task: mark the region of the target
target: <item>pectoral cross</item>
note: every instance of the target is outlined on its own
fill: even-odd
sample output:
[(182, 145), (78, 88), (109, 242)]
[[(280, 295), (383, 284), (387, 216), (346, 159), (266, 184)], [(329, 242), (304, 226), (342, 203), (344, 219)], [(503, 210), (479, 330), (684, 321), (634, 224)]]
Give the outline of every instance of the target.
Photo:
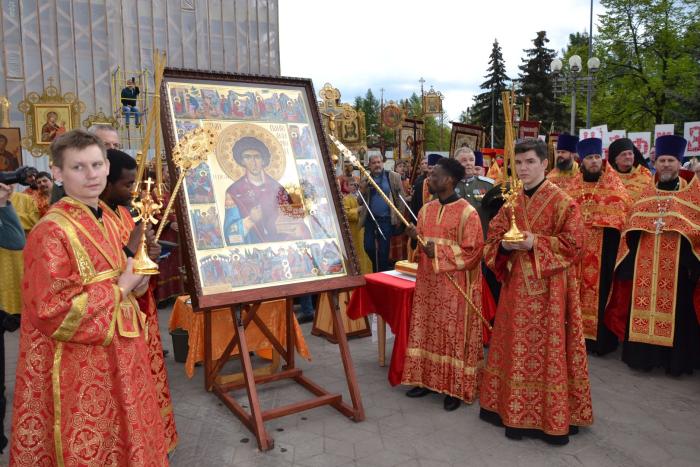
[(655, 234), (658, 235), (663, 231), (663, 228), (666, 224), (663, 219), (664, 218), (660, 217), (654, 221), (654, 223), (656, 227)]

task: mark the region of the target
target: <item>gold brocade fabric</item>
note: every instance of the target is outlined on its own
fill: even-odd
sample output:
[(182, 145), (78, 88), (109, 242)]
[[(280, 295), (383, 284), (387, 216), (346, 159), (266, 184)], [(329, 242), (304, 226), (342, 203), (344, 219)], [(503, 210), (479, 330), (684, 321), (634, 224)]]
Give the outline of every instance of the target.
[(372, 264), (364, 249), (364, 226), (359, 225), (359, 205), (356, 197), (350, 194), (343, 196), (343, 205), (348, 221), (351, 232), (353, 244), (359, 263), (361, 274), (368, 274), (372, 272)]
[[(166, 367), (164, 359), (162, 343), (159, 329), (157, 304), (154, 297), (153, 288), (158, 276), (154, 276), (151, 280), (149, 287), (145, 294), (138, 299), (139, 308), (145, 313), (148, 332), (147, 338), (151, 373), (157, 393), (157, 397), (164, 428), (166, 449), (170, 452), (177, 446), (178, 438)], [(118, 206), (118, 211), (116, 212), (108, 208), (104, 210), (104, 216), (112, 217), (115, 223), (119, 228), (120, 237), (123, 245), (126, 246), (130, 236), (136, 225), (128, 209), (123, 206)]]
[(555, 167), (554, 169), (547, 174), (547, 179), (562, 189), (568, 194), (570, 194), (570, 186), (576, 183), (576, 181), (580, 176), (579, 164), (575, 161), (574, 161), (571, 169), (567, 171), (562, 171)]
[[(483, 351), (481, 322), (477, 312), (481, 312), (481, 276), (480, 263), (483, 245), (483, 233), (477, 211), (465, 200), (460, 200), (444, 205), (437, 200), (428, 203), (419, 211), (417, 227), (419, 235), (435, 243), (435, 258), (431, 259), (419, 248), (415, 293), (402, 380), (402, 384), (426, 387), (434, 391), (450, 395), (471, 404), (477, 398), (479, 369), (483, 366)], [(473, 310), (446, 277), (449, 272), (479, 310)]]
[[(581, 295), (581, 312), (585, 338), (597, 341), (601, 265), (604, 229), (609, 228), (621, 231), (626, 220), (630, 208), (631, 200), (616, 171), (611, 166), (604, 166), (600, 179), (596, 182), (585, 182), (580, 174), (569, 184), (567, 193), (578, 203), (583, 221), (584, 229), (583, 255), (580, 263)], [(617, 254), (615, 250), (609, 254)]]
[[(700, 184), (695, 176), (689, 184), (680, 178), (681, 185), (679, 191), (667, 191), (659, 190), (653, 185), (649, 185), (641, 194), (638, 201), (632, 207), (629, 219), (624, 229), (623, 236), (632, 231), (641, 231), (636, 255), (630, 315), (629, 341), (638, 342), (669, 347), (673, 346), (678, 276), (678, 267), (681, 237), (685, 237), (689, 242), (696, 257), (700, 258)], [(629, 253), (624, 236), (617, 259), (618, 265)]]
[(584, 426), (592, 424), (593, 418), (585, 343), (580, 308), (578, 268), (583, 240), (583, 228), (578, 207), (572, 199), (552, 183), (545, 181), (529, 199), (521, 190), (515, 210), (515, 216), (518, 227), (535, 235), (531, 251), (515, 251), (505, 255), (499, 251), (501, 239), (510, 226), (510, 211), (502, 208), (490, 224), (484, 256), (487, 265), (502, 283), (496, 318), (480, 392), (480, 403), (483, 408), (498, 413), (506, 426), (541, 430), (552, 435), (568, 435), (570, 425)]
[(39, 189), (28, 188), (23, 192), (27, 195), (31, 197), (34, 201), (38, 211), (40, 217), (43, 217), (48, 211), (50, 207), (50, 196), (43, 194)]
[(618, 172), (618, 175), (625, 186), (633, 202), (637, 200), (645, 189), (652, 185), (653, 178), (651, 172), (645, 167), (639, 165), (633, 168), (629, 173), (622, 173)]
[(119, 328), (117, 321), (135, 319), (139, 310), (131, 296), (123, 302), (116, 282), (126, 263), (117, 227), (108, 216), (99, 223), (86, 206), (70, 198), (64, 198), (55, 204), (29, 235), (25, 251), (25, 276), (22, 286), (23, 308), (13, 410), (10, 462), (12, 466), (63, 465), (106, 466), (110, 465), (155, 466), (167, 465), (166, 447), (155, 387), (150, 375), (147, 344), (139, 322), (133, 321), (139, 331), (134, 337), (127, 337)]

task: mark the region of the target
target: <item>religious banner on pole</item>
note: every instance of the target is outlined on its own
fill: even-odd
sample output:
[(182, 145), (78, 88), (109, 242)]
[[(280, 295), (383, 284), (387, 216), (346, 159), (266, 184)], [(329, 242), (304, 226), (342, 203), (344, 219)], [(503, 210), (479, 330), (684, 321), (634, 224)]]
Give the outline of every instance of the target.
[(656, 126), (655, 124), (654, 139), (655, 142), (657, 138), (661, 136), (669, 135), (673, 135), (674, 133), (674, 124), (658, 124)]
[(537, 138), (539, 134), (539, 130), (540, 122), (538, 121), (519, 121), (519, 139), (528, 138)]
[(693, 157), (700, 156), (700, 122), (685, 122), (684, 127), (684, 138), (688, 141), (688, 145), (686, 151), (686, 157)]
[(634, 145), (642, 154), (644, 158), (648, 159), (651, 146), (651, 132), (630, 132), (627, 137), (632, 141)]
[(608, 131), (607, 124), (593, 127), (589, 129), (579, 129), (579, 140), (590, 138), (599, 138), (605, 143), (607, 136)]

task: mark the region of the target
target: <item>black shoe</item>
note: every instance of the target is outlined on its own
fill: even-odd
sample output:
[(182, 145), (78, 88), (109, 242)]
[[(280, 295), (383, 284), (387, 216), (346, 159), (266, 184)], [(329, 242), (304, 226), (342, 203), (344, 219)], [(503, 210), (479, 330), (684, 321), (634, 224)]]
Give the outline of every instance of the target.
[(579, 428), (578, 426), (570, 425), (569, 428), (569, 435), (575, 435), (579, 433)]
[(446, 395), (444, 399), (444, 409), (447, 411), (453, 411), (460, 407), (461, 403), (461, 400), (455, 397), (450, 396)]
[(163, 357), (166, 358), (169, 354), (169, 350), (165, 349), (163, 349)]
[(505, 434), (506, 438), (513, 440), (522, 440), (523, 438), (523, 434), (521, 429), (509, 427), (505, 427)]
[(498, 427), (502, 427), (504, 426), (499, 415), (495, 413), (482, 408), (480, 408), (479, 418), (482, 420), (492, 424), (493, 425)]
[(569, 443), (569, 435), (552, 435), (543, 433), (540, 437), (543, 441), (550, 445), (561, 446), (565, 445)]
[(406, 396), (410, 398), (416, 398), (423, 397), (433, 392), (430, 389), (422, 387), (416, 386), (406, 392)]

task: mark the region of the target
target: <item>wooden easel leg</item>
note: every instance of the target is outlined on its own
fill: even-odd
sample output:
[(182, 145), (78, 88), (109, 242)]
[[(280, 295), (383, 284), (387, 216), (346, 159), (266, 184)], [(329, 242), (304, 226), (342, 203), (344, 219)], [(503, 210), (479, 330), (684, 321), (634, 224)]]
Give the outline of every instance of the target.
[(204, 373), (205, 391), (211, 391), (213, 382), (212, 373), (213, 364), (212, 359), (212, 331), (211, 310), (204, 311)]
[(274, 445), (273, 441), (268, 435), (265, 429), (258, 397), (254, 374), (251, 362), (244, 328), (237, 319), (234, 319), (234, 325), (237, 335), (239, 345), (242, 368), (242, 372), (244, 377), (246, 390), (248, 397), (253, 431), (257, 439), (259, 450), (264, 451), (272, 449)]
[(350, 353), (347, 338), (340, 313), (338, 292), (333, 290), (330, 294), (334, 330), (337, 338), (342, 361), (344, 368), (349, 391), (353, 406), (354, 412), (353, 419), (357, 422), (364, 420), (365, 416), (354, 367)]

